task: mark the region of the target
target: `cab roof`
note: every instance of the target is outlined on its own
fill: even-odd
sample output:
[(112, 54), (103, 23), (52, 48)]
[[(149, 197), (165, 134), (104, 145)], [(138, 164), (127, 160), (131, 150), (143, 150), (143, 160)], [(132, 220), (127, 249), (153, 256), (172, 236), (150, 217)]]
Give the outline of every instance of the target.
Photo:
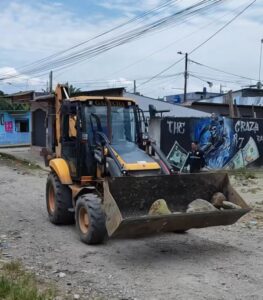
[(121, 97), (116, 97), (94, 96), (75, 96), (77, 97), (72, 97), (68, 99), (65, 99), (72, 102), (79, 101), (83, 102), (88, 101), (94, 101), (92, 100), (101, 101), (105, 101), (106, 99), (110, 101), (120, 101), (131, 102), (135, 104), (136, 103), (133, 99), (129, 98)]

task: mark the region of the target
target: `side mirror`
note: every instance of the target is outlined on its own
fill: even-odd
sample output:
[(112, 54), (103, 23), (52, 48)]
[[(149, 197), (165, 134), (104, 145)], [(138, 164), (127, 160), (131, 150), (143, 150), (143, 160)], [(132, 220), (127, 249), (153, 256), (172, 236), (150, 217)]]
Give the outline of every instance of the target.
[(155, 106), (151, 104), (149, 106), (149, 110), (150, 118), (154, 118), (156, 116), (157, 110)]

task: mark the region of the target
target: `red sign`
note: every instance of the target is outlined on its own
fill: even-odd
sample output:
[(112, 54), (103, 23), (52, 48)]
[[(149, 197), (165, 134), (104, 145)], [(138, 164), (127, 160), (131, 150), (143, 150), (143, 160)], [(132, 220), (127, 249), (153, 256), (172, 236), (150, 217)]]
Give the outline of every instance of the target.
[(8, 122), (4, 122), (5, 127), (5, 131), (8, 132), (13, 132), (13, 122), (11, 121), (6, 121)]

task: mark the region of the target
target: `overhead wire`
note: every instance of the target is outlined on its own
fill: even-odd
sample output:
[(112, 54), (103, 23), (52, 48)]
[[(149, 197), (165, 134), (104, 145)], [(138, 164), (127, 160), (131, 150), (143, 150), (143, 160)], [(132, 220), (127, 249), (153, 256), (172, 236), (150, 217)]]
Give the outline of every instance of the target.
[(197, 78), (205, 82), (208, 82), (206, 81), (211, 80), (215, 82), (221, 82), (232, 83), (237, 85), (241, 85), (242, 83), (241, 81), (237, 81), (231, 80), (225, 78), (221, 79), (223, 78), (216, 78), (208, 76), (197, 75), (192, 73), (189, 73), (189, 76)]
[[(188, 53), (189, 55), (195, 52), (196, 51), (208, 42), (214, 37), (228, 26), (233, 22), (248, 9), (257, 1), (255, 0), (254, 0), (251, 2), (246, 6), (232, 18), (222, 26), (206, 39), (195, 47)], [(144, 82), (140, 85), (137, 87), (140, 87), (148, 83), (157, 77), (161, 75), (169, 70), (179, 63), (185, 59), (183, 58), (181, 58), (153, 76), (148, 80)]]
[(166, 8), (178, 0), (165, 0), (161, 5), (157, 6), (152, 9), (148, 10), (137, 16), (133, 17), (127, 21), (126, 21), (103, 32), (94, 36), (89, 39), (65, 49), (55, 53), (42, 59), (34, 61), (34, 62), (28, 64), (21, 67), (19, 68), (22, 70), (27, 67), (31, 67), (38, 64), (43, 63), (49, 60), (59, 56), (70, 51), (86, 44), (97, 39), (117, 30), (126, 26), (130, 24), (135, 23), (144, 19), (145, 17), (156, 14), (159, 11)]
[[(210, 22), (203, 25), (196, 30), (195, 30), (187, 35), (175, 40), (164, 47), (161, 48), (134, 62), (114, 72), (109, 74), (108, 76), (112, 76), (128, 69), (148, 59), (156, 54), (166, 50), (177, 43), (182, 41), (192, 36), (201, 30), (202, 30), (205, 28), (206, 28), (216, 22), (218, 22), (218, 18), (217, 20), (213, 20)], [(222, 19), (231, 13), (232, 13), (239, 10), (239, 8), (244, 6), (242, 5), (238, 7), (238, 9), (235, 9), (230, 12), (228, 12), (221, 17)]]
[[(44, 63), (22, 71), (27, 74), (37, 74), (52, 69), (62, 68), (67, 66), (71, 66), (84, 60), (89, 59), (107, 51), (111, 49), (127, 43), (132, 41), (151, 32), (157, 31), (158, 29), (166, 27), (177, 22), (181, 20), (185, 20), (190, 17), (199, 14), (204, 11), (223, 1), (224, 0), (203, 0), (197, 2), (194, 4), (185, 8), (168, 15), (169, 16), (162, 17), (154, 21), (149, 24), (141, 26), (137, 28), (121, 34), (115, 38), (107, 40), (89, 47), (85, 48), (80, 51), (74, 52), (61, 58), (49, 61)], [(4, 76), (0, 80), (6, 79)], [(13, 76), (6, 77), (9, 78)]]
[[(126, 79), (103, 79), (93, 80), (79, 81), (70, 81), (70, 83), (75, 84), (102, 84), (112, 82), (121, 83), (125, 81), (133, 84), (134, 80), (132, 79), (124, 78)], [(178, 76), (183, 74), (183, 72), (179, 72), (177, 73), (164, 75), (156, 79), (157, 80), (161, 80), (169, 78), (174, 78), (172, 77)], [(150, 78), (145, 76), (143, 77), (139, 77), (135, 76), (137, 82), (138, 81), (142, 81), (147, 79)]]
[(236, 74), (231, 72), (225, 71), (224, 70), (209, 66), (199, 62), (192, 60), (189, 59), (189, 61), (197, 65), (213, 70), (224, 74), (231, 75), (235, 77), (237, 77), (248, 80), (257, 81), (257, 79), (252, 78), (241, 75)]
[[(137, 64), (145, 59), (150, 57), (170, 47), (175, 44), (175, 43), (183, 40), (189, 37), (200, 30), (208, 26), (214, 22), (213, 20), (211, 23), (206, 24), (206, 25), (201, 27), (197, 30), (191, 33), (185, 37), (183, 37), (174, 41), (175, 42), (171, 43), (164, 47), (155, 51), (148, 55), (147, 56), (147, 57), (140, 59), (137, 61), (119, 70), (114, 72), (115, 73), (110, 73), (109, 76), (115, 75), (115, 74), (119, 73), (119, 72), (129, 68), (136, 64)], [(229, 14), (228, 12), (226, 15)], [(71, 65), (68, 66), (71, 67)], [(179, 22), (178, 24), (180, 24)], [(72, 65), (74, 65), (73, 63)]]
[(177, 1), (178, 0), (165, 0), (161, 5), (157, 6), (152, 9), (148, 10), (137, 16), (133, 17), (127, 21), (124, 22), (105, 31), (94, 36), (89, 39), (72, 46), (66, 49), (57, 52), (44, 58), (35, 61), (29, 64), (22, 66), (21, 68), (32, 66), (36, 64), (42, 63), (49, 60), (68, 52), (79, 47), (99, 38), (106, 35), (119, 29), (135, 22), (143, 19), (148, 16), (152, 14), (154, 15), (157, 12), (167, 7), (173, 3)]

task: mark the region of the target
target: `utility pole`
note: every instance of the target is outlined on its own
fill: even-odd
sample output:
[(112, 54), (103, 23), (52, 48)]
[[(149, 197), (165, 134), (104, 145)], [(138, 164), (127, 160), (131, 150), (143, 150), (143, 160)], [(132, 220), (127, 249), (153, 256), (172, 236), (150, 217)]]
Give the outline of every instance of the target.
[(235, 116), (233, 101), (233, 99), (232, 90), (230, 90), (224, 97), (225, 103), (227, 103), (229, 107), (229, 112), (230, 118), (234, 118)]
[(263, 39), (261, 39), (260, 53), (259, 66), (259, 84), (261, 81), (261, 72), (262, 58), (262, 51)]
[(52, 93), (53, 89), (53, 71), (50, 71), (49, 76), (49, 92)]
[(187, 88), (188, 72), (188, 53), (185, 53), (185, 65), (184, 80), (184, 103), (186, 103), (187, 99)]
[(136, 94), (137, 90), (136, 84), (136, 80), (134, 80), (133, 83), (133, 93)]

